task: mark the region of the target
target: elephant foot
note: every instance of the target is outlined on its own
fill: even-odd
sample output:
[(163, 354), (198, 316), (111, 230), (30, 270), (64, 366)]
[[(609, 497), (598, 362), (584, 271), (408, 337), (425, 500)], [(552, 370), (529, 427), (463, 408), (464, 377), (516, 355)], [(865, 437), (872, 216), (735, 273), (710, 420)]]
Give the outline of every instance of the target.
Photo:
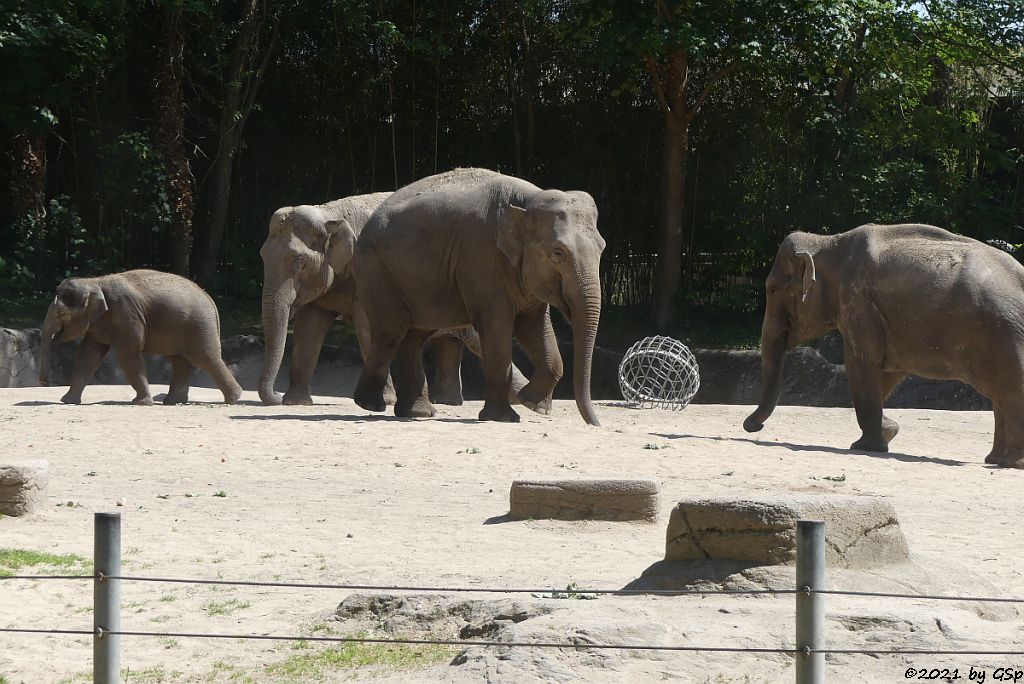
[(539, 414), (546, 415), (550, 415), (551, 413), (553, 403), (550, 397), (547, 397), (539, 402), (535, 402), (524, 399), (521, 402), (525, 407)]
[(184, 404), (188, 402), (188, 394), (180, 395), (175, 395), (169, 394), (164, 397), (162, 404), (167, 405), (173, 405)]
[(60, 402), (67, 404), (75, 404), (73, 405), (81, 404), (81, 394), (72, 394), (70, 391), (61, 397)]
[(422, 397), (420, 397), (410, 405), (395, 404), (394, 414), (398, 417), (423, 418), (429, 418), (435, 416), (437, 412), (435, 408), (430, 401)]
[(882, 437), (887, 444), (895, 438), (899, 432), (900, 426), (896, 421), (890, 418), (883, 416), (882, 420), (881, 431)]
[(314, 403), (309, 393), (303, 392), (293, 392), (290, 390), (283, 396), (283, 404), (293, 406), (310, 406)]
[(390, 377), (389, 376), (382, 393), (384, 401), (386, 405), (395, 405), (397, 402), (397, 395)]
[(749, 433), (759, 432), (764, 428), (764, 423), (757, 421), (752, 415), (744, 420), (743, 425), (744, 430)]
[(528, 383), (517, 392), (519, 402), (531, 410), (544, 415), (549, 415), (552, 407), (552, 397), (549, 391), (540, 389), (535, 386)]
[(485, 402), (485, 405), (478, 415), (478, 419), (484, 421), (490, 421), (516, 423), (520, 422), (520, 418), (518, 414), (510, 405), (498, 406)]
[(242, 391), (241, 387), (236, 387), (227, 392), (223, 392), (224, 398), (224, 403), (231, 405), (237, 404), (242, 395)]
[(435, 386), (430, 388), (430, 397), (433, 402), (439, 404), (455, 406), (461, 406), (464, 402), (464, 398), (461, 392), (461, 389), (448, 387), (444, 387), (438, 388)]
[(1024, 469), (1024, 457), (1020, 457), (1015, 459), (1011, 456), (1005, 456), (1003, 460), (997, 463), (1001, 467), (1020, 469)]
[(144, 406), (152, 406), (154, 402), (151, 396), (147, 395), (142, 396), (137, 396), (133, 399), (131, 403), (135, 405)]
[(385, 403), (383, 393), (379, 391), (375, 392), (368, 390), (360, 385), (356, 388), (353, 399), (356, 404), (365, 410), (373, 412), (382, 412), (386, 410), (387, 404)]
[(863, 436), (851, 445), (851, 450), (877, 452), (884, 453), (888, 453), (888, 442), (882, 437), (870, 437)]
[(1003, 466), (1007, 466), (1008, 456), (1005, 452), (1000, 451), (998, 452), (994, 449), (985, 457), (984, 462), (987, 464), (991, 464)]

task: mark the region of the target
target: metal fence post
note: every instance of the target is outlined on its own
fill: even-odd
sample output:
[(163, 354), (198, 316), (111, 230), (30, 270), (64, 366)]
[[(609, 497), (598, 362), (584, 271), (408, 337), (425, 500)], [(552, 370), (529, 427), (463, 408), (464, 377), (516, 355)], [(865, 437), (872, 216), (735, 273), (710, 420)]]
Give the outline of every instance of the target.
[(825, 680), (825, 655), (817, 651), (825, 647), (824, 632), (824, 595), (813, 592), (825, 589), (825, 523), (821, 521), (798, 520), (796, 534), (797, 563), (796, 570), (796, 647), (798, 651), (796, 655), (796, 684), (822, 684)]
[(120, 580), (110, 580), (109, 576), (121, 576), (121, 513), (96, 513), (94, 520), (94, 632), (93, 653), (94, 659), (93, 678), (94, 684), (120, 684), (120, 636), (108, 632), (121, 630), (121, 593)]

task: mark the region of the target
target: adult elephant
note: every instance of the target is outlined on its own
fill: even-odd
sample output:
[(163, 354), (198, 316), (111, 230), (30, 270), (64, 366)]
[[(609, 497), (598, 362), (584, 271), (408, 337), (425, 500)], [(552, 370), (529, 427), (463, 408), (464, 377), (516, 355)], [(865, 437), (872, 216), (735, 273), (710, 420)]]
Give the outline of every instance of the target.
[(599, 425), (590, 397), (591, 360), (601, 309), (599, 262), (605, 243), (597, 228), (597, 207), (588, 193), (545, 190), (523, 180), (480, 169), (459, 169), (422, 179), (395, 192), (372, 215), (356, 244), (355, 277), (369, 319), (371, 346), (353, 399), (363, 408), (373, 411), (384, 411), (383, 389), (392, 357), (396, 360), (396, 416), (430, 416), (435, 413), (425, 392), (419, 349), (423, 341), (437, 329), (473, 325), (480, 334), (487, 397), (479, 419), (514, 422), (520, 419), (508, 402), (509, 368), (514, 336), (537, 370), (518, 396), (523, 404), (534, 409), (549, 394), (562, 374), (562, 362), (549, 318), (549, 304), (560, 309), (572, 325), (574, 337), (574, 389), (578, 408), (586, 423)]
[[(278, 209), (271, 217), (268, 235), (260, 251), (264, 266), (262, 320), (265, 338), (265, 348), (258, 390), (264, 404), (312, 405), (310, 383), (328, 328), (339, 315), (352, 319), (361, 349), (365, 352), (369, 343), (368, 329), (358, 304), (351, 265), (356, 238), (370, 215), (391, 193), (377, 193), (348, 197), (321, 205), (303, 205)], [(460, 372), (463, 344), (479, 355), (479, 340), (473, 330), (440, 332), (432, 339), (438, 351), (436, 380), (430, 393), (438, 403), (462, 404)], [(293, 327), (293, 346), (288, 389), (282, 397), (273, 389), (282, 362), (289, 320)], [(513, 368), (513, 394), (527, 382), (518, 369)]]
[(906, 224), (902, 225), (867, 225), (830, 237), (797, 232), (784, 239), (766, 282), (767, 302), (761, 337), (763, 385), (760, 405), (743, 423), (748, 432), (758, 431), (776, 407), (780, 392), (785, 350), (837, 328), (842, 333), (847, 374), (862, 435), (850, 448), (884, 453), (899, 430), (898, 423), (883, 414), (883, 402), (907, 373), (938, 379), (958, 379), (969, 383), (993, 401), (995, 421), (994, 445), (985, 462), (1024, 468), (1024, 268), (1012, 256), (985, 244), (930, 225)]

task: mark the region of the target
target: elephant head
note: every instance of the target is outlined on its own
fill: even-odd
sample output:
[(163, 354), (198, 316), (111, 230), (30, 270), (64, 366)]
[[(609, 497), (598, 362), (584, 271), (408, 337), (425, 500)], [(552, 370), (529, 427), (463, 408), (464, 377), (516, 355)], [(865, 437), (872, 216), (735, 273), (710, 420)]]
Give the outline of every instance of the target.
[(58, 287), (54, 299), (50, 305), (42, 327), (41, 336), (39, 375), (40, 384), (47, 385), (52, 345), (53, 341), (69, 341), (85, 334), (91, 325), (106, 313), (108, 308), (105, 296), (100, 286), (95, 281), (87, 279), (66, 279)]
[(327, 218), (319, 207), (304, 205), (279, 209), (270, 220), (269, 234), (260, 251), (264, 266), (264, 281), (262, 297), (262, 321), (266, 345), (258, 390), (264, 404), (282, 404), (282, 399), (273, 388), (282, 361), (289, 320), (300, 307), (324, 295), (336, 279), (351, 277), (351, 263), (356, 236), (350, 222), (342, 218)]
[(766, 280), (766, 309), (763, 321), (761, 337), (762, 372), (762, 395), (758, 407), (742, 424), (747, 432), (761, 431), (764, 422), (773, 412), (780, 396), (785, 352), (802, 342), (818, 337), (835, 328), (836, 309), (831, 291), (832, 264), (823, 262), (821, 254), (830, 244), (833, 238), (798, 232), (788, 235), (780, 247), (773, 266)]
[(572, 325), (574, 340), (574, 394), (579, 411), (586, 422), (596, 426), (600, 425), (590, 397), (592, 357), (601, 311), (601, 291), (599, 275), (600, 258), (606, 244), (597, 228), (597, 208), (591, 196), (585, 192), (548, 190), (528, 196), (522, 208), (511, 203), (499, 208), (497, 244), (518, 275), (520, 288), (528, 297), (545, 302), (559, 309)]

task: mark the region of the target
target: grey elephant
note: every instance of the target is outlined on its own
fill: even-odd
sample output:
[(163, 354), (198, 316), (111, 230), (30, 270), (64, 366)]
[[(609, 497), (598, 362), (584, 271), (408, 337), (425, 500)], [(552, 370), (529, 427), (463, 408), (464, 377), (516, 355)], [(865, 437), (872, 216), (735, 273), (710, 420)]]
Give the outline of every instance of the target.
[(185, 403), (188, 399), (191, 367), (197, 366), (209, 374), (223, 394), (226, 403), (234, 404), (243, 391), (222, 360), (218, 309), (212, 299), (197, 285), (184, 277), (150, 270), (133, 270), (94, 278), (73, 278), (64, 280), (58, 287), (42, 327), (40, 359), (40, 384), (47, 385), (52, 341), (69, 341), (81, 335), (82, 339), (76, 351), (69, 391), (61, 399), (64, 403), (79, 404), (85, 386), (109, 350), (113, 347), (125, 376), (136, 392), (133, 404), (153, 405), (142, 354), (147, 353), (167, 357), (173, 368), (165, 404)]
[(907, 373), (938, 379), (957, 379), (969, 383), (992, 400), (995, 420), (994, 446), (985, 461), (1005, 466), (1024, 467), (1024, 268), (1010, 255), (975, 240), (929, 225), (908, 224), (900, 225), (867, 225), (830, 237), (797, 232), (784, 239), (766, 282), (767, 302), (761, 337), (763, 385), (761, 403), (743, 424), (747, 432), (759, 431), (776, 406), (780, 393), (784, 351), (837, 328), (843, 336), (846, 367), (861, 435), (850, 448), (884, 453), (899, 430), (898, 423), (883, 414), (883, 402)]
[(599, 425), (590, 397), (591, 360), (601, 309), (599, 266), (605, 243), (597, 228), (598, 209), (588, 193), (545, 190), (523, 180), (480, 169), (459, 169), (420, 180), (397, 191), (378, 208), (366, 225), (355, 246), (355, 279), (369, 320), (371, 344), (354, 397), (357, 404), (370, 411), (384, 411), (383, 390), (390, 362), (395, 359), (396, 416), (432, 416), (435, 412), (425, 392), (419, 346), (436, 329), (473, 325), (480, 334), (487, 397), (479, 419), (514, 422), (520, 418), (508, 401), (509, 369), (514, 336), (537, 370), (518, 396), (528, 408), (546, 410), (542, 403), (562, 375), (562, 361), (549, 317), (549, 304), (560, 309), (572, 325), (574, 340), (574, 390), (578, 408), (586, 423)]
[[(261, 249), (264, 270), (262, 320), (266, 344), (258, 389), (264, 404), (312, 405), (310, 384), (325, 337), (333, 321), (340, 315), (353, 320), (360, 348), (366, 350), (369, 344), (369, 330), (359, 306), (352, 270), (352, 258), (356, 239), (370, 215), (391, 193), (376, 193), (349, 197), (319, 205), (302, 205), (278, 209), (271, 217), (268, 235)], [(479, 339), (473, 329), (440, 331), (431, 338), (437, 351), (437, 372), (429, 395), (439, 403), (461, 405), (463, 401), (460, 370), (464, 345), (479, 356)], [(282, 397), (273, 389), (282, 362), (289, 320), (293, 329), (293, 345), (288, 389)], [(527, 382), (517, 368), (513, 367), (512, 396)]]

